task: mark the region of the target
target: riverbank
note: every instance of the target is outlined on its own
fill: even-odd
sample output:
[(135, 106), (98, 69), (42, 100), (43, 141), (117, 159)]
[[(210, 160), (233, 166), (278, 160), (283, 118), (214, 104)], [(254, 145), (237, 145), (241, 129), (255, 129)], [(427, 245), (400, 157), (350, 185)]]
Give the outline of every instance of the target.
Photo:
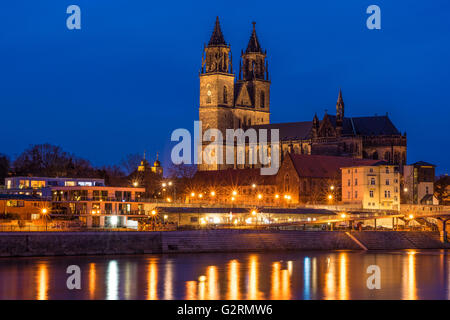
[(424, 232), (363, 231), (359, 232), (331, 231), (293, 231), (243, 230), (198, 230), (194, 231), (148, 232), (8, 232), (0, 233), (0, 257), (99, 255), (134, 254), (225, 252), (239, 252), (297, 250), (385, 250), (408, 249), (441, 249), (450, 247), (440, 242), (438, 233)]

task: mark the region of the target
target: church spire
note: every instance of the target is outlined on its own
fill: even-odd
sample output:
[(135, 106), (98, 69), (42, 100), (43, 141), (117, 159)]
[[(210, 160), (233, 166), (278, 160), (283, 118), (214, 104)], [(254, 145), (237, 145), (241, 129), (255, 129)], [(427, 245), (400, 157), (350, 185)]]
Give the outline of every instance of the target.
[(252, 22), (253, 26), (252, 34), (251, 34), (246, 51), (246, 53), (256, 53), (254, 52), (262, 53), (262, 50), (257, 37), (256, 32), (255, 26), (256, 22)]
[(217, 15), (215, 25), (212, 35), (208, 44), (208, 46), (222, 46), (222, 45), (226, 46), (226, 44), (220, 25), (219, 18)]
[(343, 90), (339, 89), (339, 93), (336, 106), (336, 116), (342, 120), (344, 117), (344, 102), (342, 96), (342, 91)]

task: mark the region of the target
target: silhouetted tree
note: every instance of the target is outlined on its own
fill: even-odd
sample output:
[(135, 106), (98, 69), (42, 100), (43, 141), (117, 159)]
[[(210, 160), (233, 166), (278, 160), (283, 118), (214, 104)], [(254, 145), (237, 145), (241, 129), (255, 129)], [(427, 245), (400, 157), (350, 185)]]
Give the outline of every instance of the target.
[(37, 145), (31, 146), (18, 156), (13, 164), (16, 175), (31, 175), (38, 176), (61, 177), (98, 177), (97, 173), (88, 160), (78, 158), (73, 155), (63, 151), (61, 147), (48, 144)]
[(4, 182), (5, 177), (7, 177), (10, 169), (10, 161), (9, 159), (6, 155), (0, 154), (0, 184), (3, 184)]
[(129, 154), (121, 161), (120, 165), (124, 172), (128, 175), (132, 174), (137, 168), (139, 165), (142, 159), (142, 155), (136, 153), (134, 154)]
[(444, 205), (448, 205), (450, 201), (449, 200), (450, 195), (448, 189), (449, 191), (450, 181), (450, 176), (446, 175), (439, 177), (439, 179), (435, 181), (434, 188), (434, 196), (438, 199), (439, 203), (440, 204)]

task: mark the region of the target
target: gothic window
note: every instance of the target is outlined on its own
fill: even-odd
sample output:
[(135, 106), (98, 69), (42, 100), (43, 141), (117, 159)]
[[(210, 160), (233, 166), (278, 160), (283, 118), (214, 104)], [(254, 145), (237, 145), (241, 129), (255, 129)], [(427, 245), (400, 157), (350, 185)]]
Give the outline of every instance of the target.
[(262, 109), (263, 108), (265, 107), (265, 95), (263, 91), (261, 91), (260, 96), (260, 101), (261, 99), (260, 103)]
[(287, 173), (284, 178), (284, 188), (285, 192), (288, 192), (289, 190), (289, 176)]
[(390, 159), (390, 152), (387, 151), (386, 153), (385, 151), (384, 160), (389, 161)]
[(394, 163), (397, 164), (399, 163), (400, 159), (400, 154), (399, 152), (395, 152), (394, 155)]
[(373, 154), (373, 158), (374, 160), (378, 160), (378, 156), (379, 157), (377, 152), (375, 151)]
[(228, 87), (224, 86), (223, 91), (223, 101), (225, 104), (228, 103), (228, 99), (227, 88)]

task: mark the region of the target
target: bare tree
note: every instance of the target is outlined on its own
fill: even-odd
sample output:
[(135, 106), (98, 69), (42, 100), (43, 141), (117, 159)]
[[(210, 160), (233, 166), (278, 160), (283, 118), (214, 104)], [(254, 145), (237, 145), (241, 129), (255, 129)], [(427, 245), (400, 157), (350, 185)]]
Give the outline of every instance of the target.
[(138, 154), (139, 153), (135, 153), (133, 154), (129, 154), (121, 161), (120, 165), (125, 173), (125, 174), (129, 175), (133, 173), (137, 168), (142, 160), (142, 155)]

